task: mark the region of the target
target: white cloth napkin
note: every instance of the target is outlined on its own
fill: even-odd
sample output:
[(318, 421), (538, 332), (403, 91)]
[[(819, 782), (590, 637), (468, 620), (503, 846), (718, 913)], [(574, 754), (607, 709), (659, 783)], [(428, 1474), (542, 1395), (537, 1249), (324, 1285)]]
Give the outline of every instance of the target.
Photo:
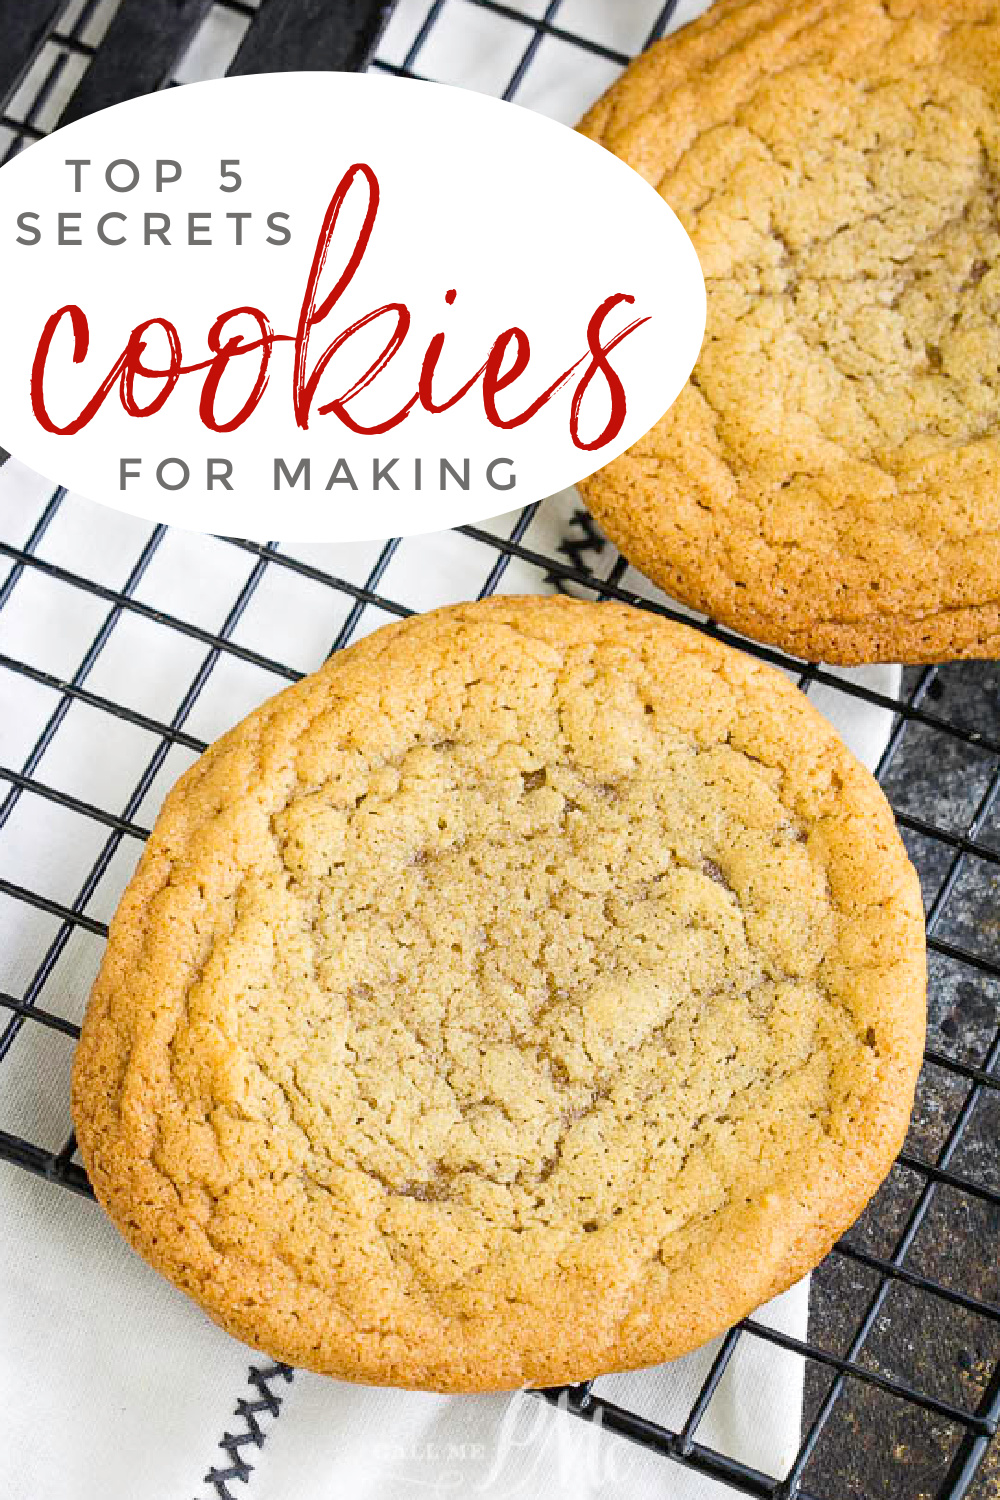
[[(0, 1493), (8, 1500), (393, 1500), (455, 1493), (495, 1500), (586, 1500), (609, 1491), (633, 1499), (718, 1500), (729, 1490), (525, 1395), (454, 1398), (368, 1389), (283, 1370), (224, 1334), (129, 1250), (95, 1205), (5, 1164), (0, 1169)], [(797, 1356), (745, 1333), (697, 1433), (697, 1440), (780, 1477), (799, 1439), (803, 1361)], [(150, 731), (74, 701), (33, 774), (38, 780), (119, 815), (158, 742)], [(84, 686), (159, 721), (170, 721), (208, 647), (176, 629), (126, 611), (113, 626)], [(29, 567), (15, 585), (0, 620), (0, 650), (62, 680), (70, 679), (113, 605)], [(236, 644), (305, 669), (319, 664), (343, 625), (351, 598), (271, 562), (232, 636)], [(25, 792), (0, 837), (0, 876), (70, 905), (110, 829)], [(139, 603), (211, 631), (218, 630), (257, 559), (217, 539), (170, 531), (134, 591)], [(72, 1041), (29, 1021), (0, 1066), (0, 1127), (57, 1150), (69, 1134), (68, 1079)], [(51, 563), (120, 590), (149, 538), (149, 526), (70, 496), (58, 509), (36, 550)], [(497, 552), (455, 532), (405, 540), (378, 584), (383, 596), (420, 609), (476, 594), (486, 581)], [(682, 1426), (716, 1351), (714, 1345), (666, 1367), (598, 1381), (601, 1394), (672, 1427)], [(283, 682), (231, 654), (217, 660), (183, 728), (209, 739)], [(58, 928), (57, 919), (18, 902), (0, 898), (0, 989), (20, 997)], [(56, 689), (4, 671), (0, 675), (0, 761), (17, 769), (60, 700)], [(103, 946), (98, 936), (76, 931), (47, 980), (39, 1001), (49, 1010), (78, 1021)], [(0, 535), (19, 546), (27, 538), (52, 487), (12, 460), (0, 473)], [(874, 765), (892, 726), (888, 711), (815, 687), (812, 694), (863, 759)], [(569, 492), (544, 502), (522, 542), (547, 557), (588, 541)], [(294, 556), (362, 585), (381, 549), (372, 546), (295, 546)], [(106, 921), (135, 862), (140, 844), (126, 836), (86, 910)], [(807, 1285), (802, 1283), (761, 1311), (760, 1319), (798, 1338), (807, 1334)], [(167, 787), (194, 753), (175, 746), (132, 818), (148, 827)], [(500, 581), (501, 592), (551, 589), (542, 567), (514, 559)], [(851, 674), (886, 694), (897, 691), (898, 668), (882, 667)], [(591, 546), (578, 555), (602, 576), (612, 567), (613, 550)], [(369, 605), (358, 622), (358, 635), (384, 622), (388, 615)], [(629, 570), (623, 586), (654, 597), (652, 586)], [(516, 513), (485, 528), (509, 534)]]

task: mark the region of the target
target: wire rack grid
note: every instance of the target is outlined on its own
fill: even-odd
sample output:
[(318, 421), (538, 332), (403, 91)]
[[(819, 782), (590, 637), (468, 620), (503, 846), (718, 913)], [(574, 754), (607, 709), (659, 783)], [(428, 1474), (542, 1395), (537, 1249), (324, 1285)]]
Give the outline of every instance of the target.
[[(542, 504), (452, 534), (446, 554), (432, 537), (348, 547), (293, 546), (191, 536), (121, 518), (68, 495), (9, 461), (0, 475), (0, 556), (9, 566), (0, 588), (2, 697), (19, 711), (0, 715), (0, 831), (28, 823), (37, 859), (11, 868), (0, 836), (0, 1156), (67, 1190), (90, 1194), (69, 1127), (65, 1085), (73, 1039), (114, 906), (166, 788), (209, 740), (248, 707), (380, 623), (453, 598), (553, 588), (688, 618), (631, 569), (580, 510), (558, 527)], [(699, 627), (793, 673), (804, 689), (848, 696), (894, 716), (878, 770), (925, 886), (931, 967), (929, 1041), (910, 1138), (883, 1190), (814, 1276), (809, 1340), (793, 1339), (751, 1318), (725, 1337), (686, 1419), (672, 1425), (609, 1400), (600, 1381), (545, 1394), (579, 1415), (743, 1493), (771, 1500), (996, 1496), (999, 1484), (994, 1441), (1000, 1419), (1000, 1173), (995, 1145), (1000, 1117), (1000, 878), (1000, 672), (992, 662), (906, 671), (898, 696), (873, 688), (863, 674), (839, 673), (742, 641), (706, 620)], [(473, 86), (572, 121), (642, 48), (702, 7), (637, 0), (399, 0), (398, 4), (296, 0), (26, 0), (0, 19), (0, 152), (4, 160), (66, 120), (141, 91), (263, 67), (358, 67)], [(806, 1400), (801, 1447), (784, 1475), (764, 1474), (698, 1439), (740, 1341), (764, 1340), (806, 1363)], [(149, 695), (124, 702), (116, 693), (115, 659), (139, 651), (149, 660)], [(106, 548), (100, 575), (73, 566), (81, 536), (97, 527)], [(193, 569), (203, 587), (197, 609), (175, 585)], [(209, 1474), (219, 1496), (240, 1469)], [(448, 28), (447, 67), (438, 44)], [(77, 858), (61, 858), (70, 836)]]

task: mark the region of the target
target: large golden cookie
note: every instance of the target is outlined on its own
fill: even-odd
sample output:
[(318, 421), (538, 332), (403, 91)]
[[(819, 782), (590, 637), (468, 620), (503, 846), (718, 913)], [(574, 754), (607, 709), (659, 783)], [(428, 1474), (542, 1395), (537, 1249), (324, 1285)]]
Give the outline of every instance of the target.
[(634, 63), (580, 127), (638, 170), (673, 206), (694, 240), (708, 288), (708, 332), (693, 377), (674, 407), (642, 441), (582, 486), (595, 515), (630, 559), (671, 594), (749, 634), (805, 656), (840, 662), (1000, 656), (1000, 5), (994, 0), (729, 0)]
[(171, 792), (114, 923), (76, 1058), (73, 1107), (81, 1151), (99, 1198), (136, 1248), (234, 1333), (280, 1358), (350, 1379), (456, 1391), (566, 1381), (670, 1358), (702, 1342), (805, 1273), (860, 1211), (888, 1169), (906, 1130), (924, 1029), (924, 952), (919, 888), (880, 790), (805, 698), (776, 672), (690, 630), (626, 607), (549, 599), (500, 599), (451, 608), (382, 629), (261, 708), (212, 747)]

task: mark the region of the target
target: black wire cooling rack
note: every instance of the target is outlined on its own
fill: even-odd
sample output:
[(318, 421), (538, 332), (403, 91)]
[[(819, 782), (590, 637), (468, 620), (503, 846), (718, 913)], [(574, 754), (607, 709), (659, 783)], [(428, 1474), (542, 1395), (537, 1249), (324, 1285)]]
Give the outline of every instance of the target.
[[(544, 1394), (576, 1413), (742, 1493), (774, 1500), (909, 1500), (1000, 1495), (995, 1439), (1000, 1419), (1000, 1169), (996, 1144), (1000, 1119), (1000, 668), (991, 662), (906, 671), (899, 695), (735, 639), (709, 622), (700, 627), (794, 673), (804, 687), (845, 694), (894, 716), (879, 772), (925, 886), (931, 969), (929, 1042), (910, 1137), (889, 1179), (863, 1218), (813, 1276), (809, 1340), (797, 1340), (751, 1319), (727, 1335), (685, 1420), (671, 1427), (605, 1399), (599, 1382)], [(251, 675), (248, 698), (261, 698), (320, 660), (285, 661), (272, 633), (246, 630), (258, 602), (274, 586), (307, 609), (319, 604), (337, 620), (333, 650), (371, 626), (422, 606), (393, 585), (399, 551), (419, 544), (392, 540), (332, 571), (327, 551), (202, 538), (231, 591), (216, 628), (165, 606), (150, 583), (174, 533), (144, 527), (118, 583), (74, 569), (70, 542), (52, 543), (81, 502), (40, 482), (20, 488), (16, 520), (8, 514), (10, 464), (0, 477), (0, 555), (10, 566), (0, 596), (14, 629), (2, 638), (0, 681), (32, 696), (15, 763), (0, 766), (0, 829), (27, 815), (42, 819), (57, 864), (65, 819), (91, 833), (92, 858), (73, 894), (0, 863), (0, 917), (18, 992), (0, 992), (0, 1082), (79, 1032), (61, 997), (59, 976), (84, 942), (97, 953), (106, 933), (101, 893), (118, 863), (130, 868), (162, 789), (216, 727), (201, 710), (219, 673), (239, 669)], [(445, 25), (459, 28), (468, 65), (456, 81), (533, 104), (532, 83), (543, 57), (563, 117), (570, 118), (605, 87), (633, 54), (700, 6), (639, 0), (398, 0), (397, 6), (364, 0), (223, 0), (18, 0), (0, 7), (0, 153), (5, 159), (62, 122), (134, 94), (226, 71), (365, 67), (407, 76), (437, 77), (435, 43)], [(497, 525), (460, 527), (461, 578), (451, 580), (453, 597), (548, 585), (587, 597), (616, 598), (681, 618), (633, 573), (581, 511), (553, 538), (533, 505)], [(764, 1475), (698, 1439), (706, 1413), (742, 1340), (776, 1344), (806, 1365), (802, 1445), (785, 1475)], [(134, 731), (146, 748), (108, 806), (47, 767), (80, 715), (88, 714), (91, 738)], [(150, 655), (184, 646), (192, 661), (169, 722), (141, 703), (118, 701), (107, 664), (128, 629), (141, 630)], [(34, 1134), (0, 1130), (0, 1156), (79, 1194), (91, 1193), (71, 1136), (59, 1146), (42, 1123)], [(205, 1477), (221, 1500), (252, 1472), (242, 1448), (265, 1440), (256, 1415), (276, 1415), (281, 1400), (268, 1383), (293, 1377), (282, 1365), (250, 1374), (260, 1400), (240, 1403), (247, 1431), (220, 1443), (226, 1460)], [(64, 662), (38, 664), (29, 631), (56, 600), (64, 604), (71, 634)]]

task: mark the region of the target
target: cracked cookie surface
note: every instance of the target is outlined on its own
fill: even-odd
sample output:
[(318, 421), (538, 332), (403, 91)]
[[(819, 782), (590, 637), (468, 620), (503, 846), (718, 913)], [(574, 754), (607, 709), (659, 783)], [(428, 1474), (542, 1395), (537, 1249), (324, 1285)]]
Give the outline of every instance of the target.
[(986, 0), (721, 0), (702, 19), (646, 53), (593, 109), (580, 128), (636, 168), (670, 203), (693, 239), (706, 277), (708, 312), (705, 341), (691, 380), (670, 412), (637, 445), (581, 486), (590, 508), (627, 556), (668, 592), (747, 633), (801, 655), (840, 662), (1000, 655), (1000, 5)]
[(234, 1333), (284, 1359), (356, 1380), (453, 1390), (561, 1382), (671, 1357), (705, 1340), (804, 1273), (857, 1214), (888, 1169), (906, 1128), (922, 1040), (924, 964), (920, 891), (879, 788), (804, 697), (775, 672), (690, 630), (626, 607), (550, 599), (501, 599), (443, 610), (380, 630), (259, 710), (207, 751), (170, 794), (114, 923), (74, 1066), (74, 1111), (81, 1151), (99, 1197), (134, 1246)]

